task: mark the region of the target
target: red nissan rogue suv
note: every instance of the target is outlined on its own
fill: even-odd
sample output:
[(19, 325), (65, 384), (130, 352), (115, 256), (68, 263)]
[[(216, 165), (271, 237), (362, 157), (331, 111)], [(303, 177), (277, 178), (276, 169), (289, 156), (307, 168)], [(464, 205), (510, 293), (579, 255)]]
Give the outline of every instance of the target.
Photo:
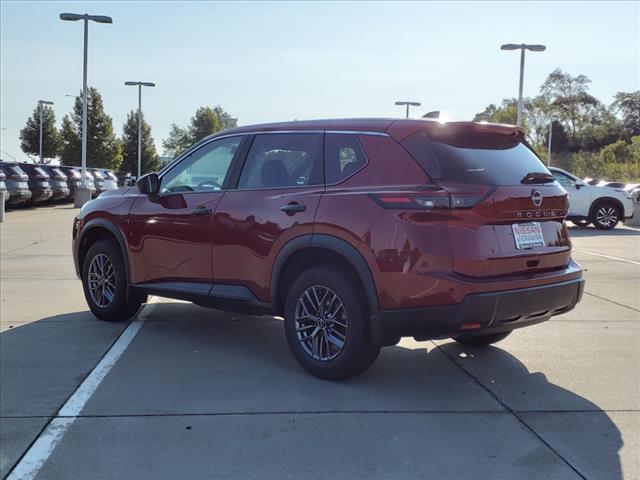
[(374, 362), (382, 346), (395, 344), (406, 335), (421, 340), (451, 337), (466, 345), (487, 345), (503, 339), (514, 329), (535, 324), (574, 308), (583, 292), (582, 268), (571, 259), (571, 244), (565, 222), (568, 196), (525, 141), (523, 130), (512, 126), (466, 122), (443, 123), (426, 120), (361, 119), (294, 122), (253, 126), (226, 130), (202, 140), (160, 172), (140, 177), (136, 187), (106, 192), (83, 207), (73, 225), (73, 256), (90, 310), (103, 320), (122, 320), (134, 316), (149, 294), (191, 301), (197, 304), (229, 311), (283, 316), (287, 341), (297, 361), (313, 375), (327, 379), (340, 379), (359, 374)]

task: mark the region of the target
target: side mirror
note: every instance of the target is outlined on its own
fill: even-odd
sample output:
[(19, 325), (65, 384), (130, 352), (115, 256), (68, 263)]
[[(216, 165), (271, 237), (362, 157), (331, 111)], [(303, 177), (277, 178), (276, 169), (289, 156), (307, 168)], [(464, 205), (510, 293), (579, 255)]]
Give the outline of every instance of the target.
[(160, 188), (160, 181), (157, 173), (150, 173), (139, 178), (136, 182), (138, 189), (141, 193), (150, 195), (157, 194)]
[(581, 189), (583, 185), (578, 183), (576, 183), (575, 186), (576, 190), (577, 190)]

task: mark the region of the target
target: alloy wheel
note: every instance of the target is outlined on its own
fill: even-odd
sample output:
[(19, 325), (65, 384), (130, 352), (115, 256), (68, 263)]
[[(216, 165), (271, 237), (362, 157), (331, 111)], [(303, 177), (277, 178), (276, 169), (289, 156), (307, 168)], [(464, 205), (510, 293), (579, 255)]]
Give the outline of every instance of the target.
[(100, 253), (93, 257), (89, 266), (87, 280), (89, 293), (93, 302), (98, 306), (102, 308), (108, 307), (113, 301), (115, 294), (115, 271), (112, 263), (107, 255)]
[(617, 212), (616, 209), (610, 206), (606, 206), (599, 208), (596, 214), (596, 219), (600, 225), (605, 227), (609, 227), (615, 224), (618, 220)]
[(297, 338), (304, 351), (315, 360), (324, 361), (332, 360), (340, 354), (344, 348), (348, 330), (348, 323), (346, 313), (343, 305), (337, 294), (325, 286), (312, 286), (304, 291), (298, 299), (295, 310), (295, 325)]

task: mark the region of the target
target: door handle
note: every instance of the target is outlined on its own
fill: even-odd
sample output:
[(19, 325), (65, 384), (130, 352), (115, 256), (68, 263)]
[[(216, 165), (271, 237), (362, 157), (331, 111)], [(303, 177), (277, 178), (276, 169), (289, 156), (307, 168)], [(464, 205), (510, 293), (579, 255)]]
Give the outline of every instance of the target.
[(191, 211), (191, 215), (192, 214), (196, 216), (205, 216), (213, 214), (212, 213), (212, 209), (210, 208), (202, 207), (198, 207)]
[(280, 210), (284, 212), (288, 215), (293, 215), (296, 213), (306, 211), (306, 205), (304, 205), (296, 203), (290, 203), (282, 206), (281, 205)]

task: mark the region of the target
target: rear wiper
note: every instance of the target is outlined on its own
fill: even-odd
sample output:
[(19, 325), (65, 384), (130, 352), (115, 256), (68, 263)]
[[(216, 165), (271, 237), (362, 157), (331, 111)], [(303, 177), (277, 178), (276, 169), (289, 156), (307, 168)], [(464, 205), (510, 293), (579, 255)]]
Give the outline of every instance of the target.
[(549, 173), (541, 172), (528, 172), (521, 180), (521, 184), (530, 184), (549, 183), (555, 181), (555, 177)]

